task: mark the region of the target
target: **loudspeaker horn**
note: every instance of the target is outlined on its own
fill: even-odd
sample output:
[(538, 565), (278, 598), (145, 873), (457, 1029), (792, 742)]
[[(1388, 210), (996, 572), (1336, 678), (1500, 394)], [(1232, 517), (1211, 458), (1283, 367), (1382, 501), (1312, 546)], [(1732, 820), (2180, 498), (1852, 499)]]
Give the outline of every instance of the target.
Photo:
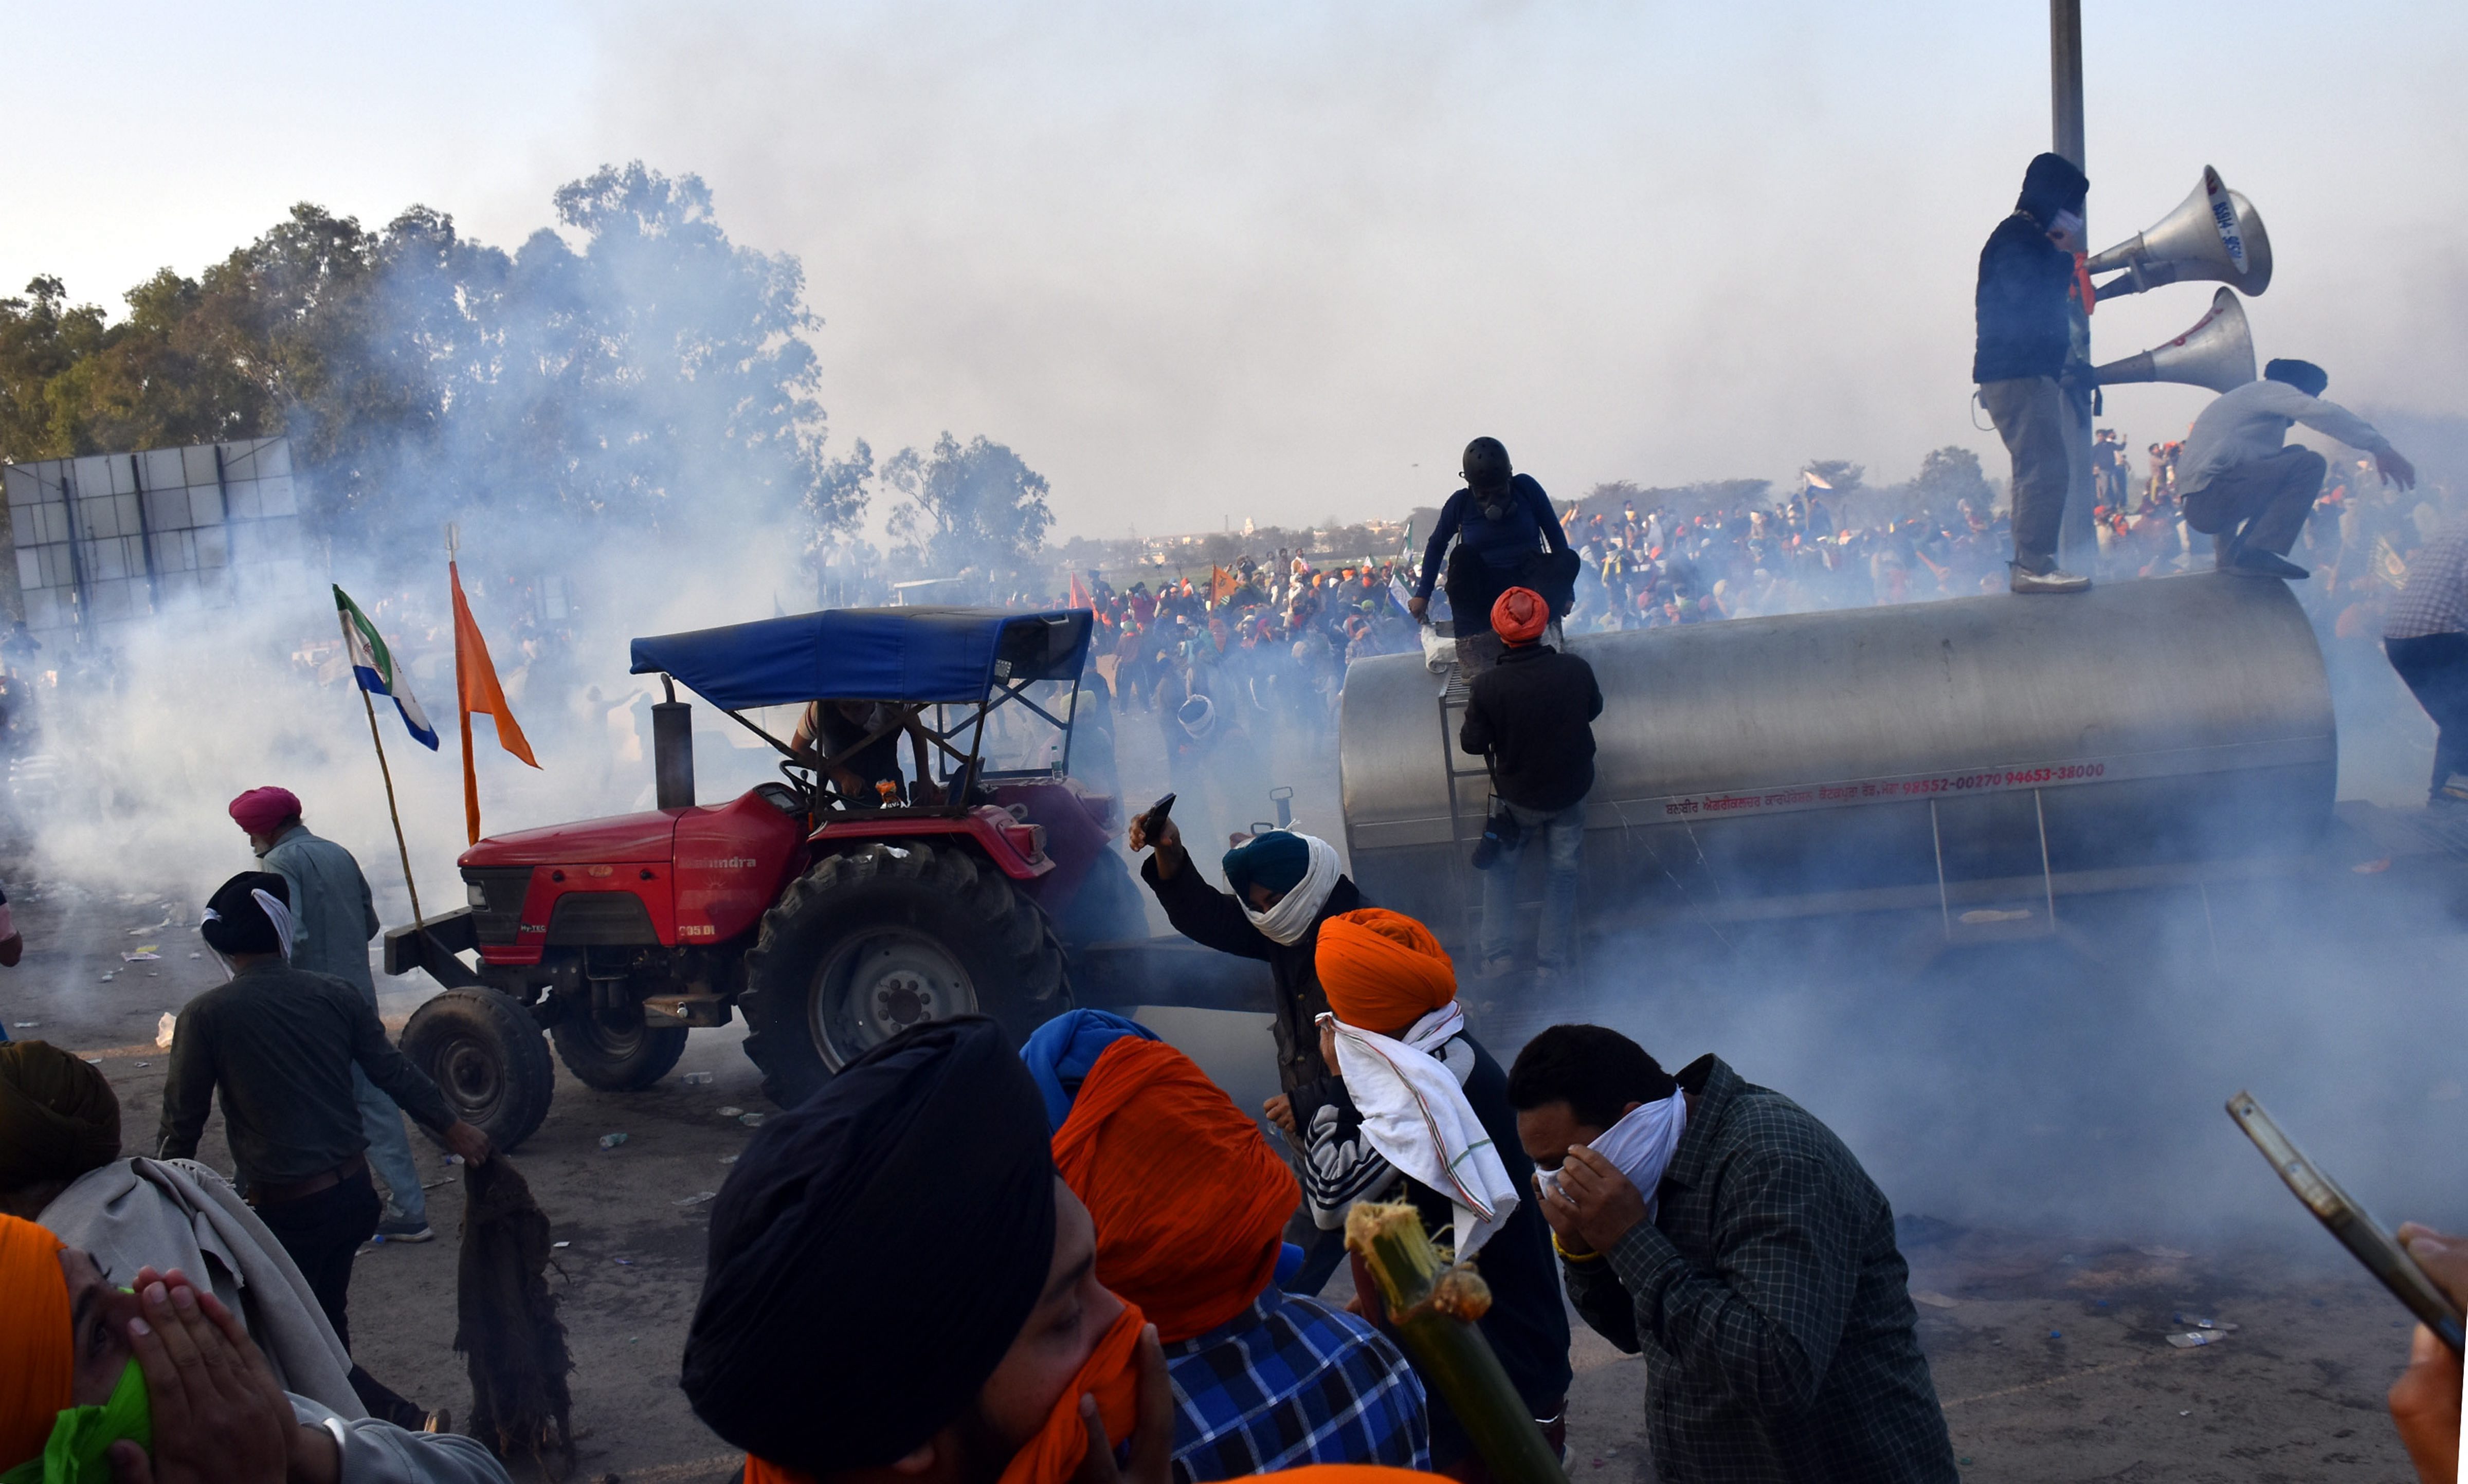
[(2169, 382), (2195, 385), (2222, 392), (2256, 379), (2256, 361), (2249, 323), (2236, 293), (2224, 287), (2216, 291), (2210, 309), (2186, 332), (2146, 352), (2096, 368), (2093, 375), (2100, 385), (2138, 382)]
[(2106, 299), (2139, 292), (2180, 281), (2215, 281), (2228, 284), (2251, 297), (2266, 291), (2274, 269), (2270, 244), (2262, 220), (2246, 197), (2226, 187), (2215, 169), (2205, 166), (2201, 180), (2183, 202), (2150, 229), (2088, 260), (2087, 271), (2096, 274), (2123, 269), (2121, 276), (2094, 286), (2097, 298)]

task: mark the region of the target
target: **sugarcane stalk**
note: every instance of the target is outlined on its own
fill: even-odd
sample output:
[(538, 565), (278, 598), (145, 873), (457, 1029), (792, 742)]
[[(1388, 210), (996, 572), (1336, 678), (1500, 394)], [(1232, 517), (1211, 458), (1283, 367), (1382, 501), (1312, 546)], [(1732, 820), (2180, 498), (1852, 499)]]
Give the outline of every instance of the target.
[(1346, 1224), (1346, 1244), (1372, 1275), (1396, 1336), (1424, 1380), (1447, 1401), (1497, 1484), (1567, 1484), (1559, 1460), (1476, 1324), (1492, 1304), (1488, 1287), (1472, 1266), (1443, 1264), (1412, 1204), (1362, 1202), (1351, 1208)]

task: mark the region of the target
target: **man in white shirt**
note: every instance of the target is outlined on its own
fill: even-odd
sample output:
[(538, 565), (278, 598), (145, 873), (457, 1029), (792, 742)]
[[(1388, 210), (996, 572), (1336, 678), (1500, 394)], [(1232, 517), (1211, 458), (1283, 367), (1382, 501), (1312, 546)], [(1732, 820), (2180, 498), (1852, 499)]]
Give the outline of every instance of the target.
[(2195, 532), (2216, 537), (2216, 565), (2223, 570), (2302, 581), (2310, 573), (2285, 559), (2319, 493), (2327, 466), (2323, 458), (2310, 449), (2282, 445), (2292, 422), (2302, 423), (2371, 455), (2382, 479), (2407, 490), (2414, 485), (2414, 468), (2366, 421), (2320, 398), (2328, 374), (2303, 360), (2274, 359), (2266, 366), (2263, 378), (2227, 391), (2199, 415), (2184, 443), (2178, 476), (2187, 522)]

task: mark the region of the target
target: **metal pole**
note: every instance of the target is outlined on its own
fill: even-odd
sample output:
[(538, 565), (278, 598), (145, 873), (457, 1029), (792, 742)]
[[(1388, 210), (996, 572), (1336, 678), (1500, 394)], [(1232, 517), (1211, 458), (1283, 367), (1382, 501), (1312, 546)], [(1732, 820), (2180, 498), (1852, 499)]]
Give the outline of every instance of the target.
[[(2084, 72), (2080, 0), (2050, 0), (2052, 150), (2087, 172), (2084, 121)], [(2088, 401), (2079, 404), (2069, 396), (2065, 400), (2068, 416), (2068, 496), (2060, 524), (2059, 561), (2066, 570), (2089, 574), (2096, 564), (2097, 541), (2092, 515), (2093, 495), (2091, 459), (2093, 422)]]

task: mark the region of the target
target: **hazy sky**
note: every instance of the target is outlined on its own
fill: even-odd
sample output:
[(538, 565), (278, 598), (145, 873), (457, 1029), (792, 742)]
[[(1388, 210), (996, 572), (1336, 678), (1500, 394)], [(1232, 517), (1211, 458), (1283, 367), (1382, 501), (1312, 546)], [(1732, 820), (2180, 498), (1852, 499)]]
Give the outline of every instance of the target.
[[(1063, 535), (1397, 514), (1445, 494), (1462, 443), (1487, 432), (1561, 496), (1611, 478), (1787, 477), (1808, 457), (1850, 457), (1899, 479), (1930, 446), (1959, 442), (2002, 464), (1967, 404), (1975, 254), (2049, 131), (2045, 7), (2033, 0), (1936, 5), (1101, 4), (698, 5), (11, 5), (0, 287), (49, 271), (105, 306), (160, 264), (193, 273), (307, 198), (377, 223), (414, 200), (451, 212), (468, 234), (511, 247), (548, 220), (552, 189), (610, 160), (704, 175), (735, 238), (804, 260), (835, 444), (862, 435), (881, 453), (946, 429), (1004, 440), (1051, 479)], [(2431, 413), (2468, 413), (2466, 6), (2411, 3), (2143, 5), (2087, 4), (2091, 236), (2104, 244), (2156, 220), (2214, 163), (2267, 219), (2279, 270), (2251, 313), (2261, 353), (2305, 354), (2329, 366), (2334, 399)], [(2187, 285), (2100, 308), (2098, 358), (2124, 356), (2192, 324), (2209, 291)], [(2131, 387), (2112, 393), (2108, 419), (2139, 444), (2179, 431), (2205, 393)]]

